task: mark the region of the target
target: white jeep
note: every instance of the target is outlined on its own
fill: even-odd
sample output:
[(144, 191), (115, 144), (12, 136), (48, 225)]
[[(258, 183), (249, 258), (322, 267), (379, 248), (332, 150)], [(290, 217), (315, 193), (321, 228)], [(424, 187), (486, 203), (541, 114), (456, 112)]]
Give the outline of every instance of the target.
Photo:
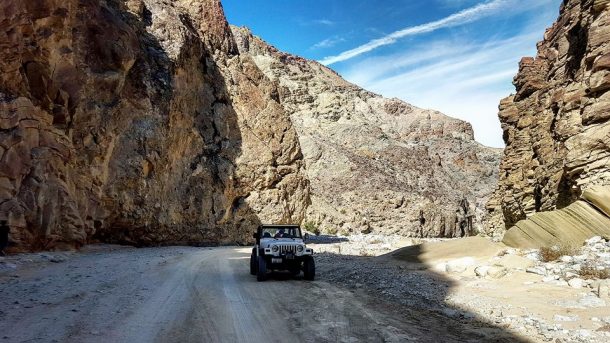
[(313, 250), (306, 247), (301, 231), (298, 225), (261, 225), (253, 236), (256, 240), (256, 244), (253, 248), (250, 260), (250, 273), (257, 276), (257, 281), (262, 281), (266, 280), (268, 271), (281, 270), (285, 270), (290, 271), (293, 276), (298, 276), (303, 271), (305, 280), (314, 280), (315, 276), (315, 265), (313, 257)]

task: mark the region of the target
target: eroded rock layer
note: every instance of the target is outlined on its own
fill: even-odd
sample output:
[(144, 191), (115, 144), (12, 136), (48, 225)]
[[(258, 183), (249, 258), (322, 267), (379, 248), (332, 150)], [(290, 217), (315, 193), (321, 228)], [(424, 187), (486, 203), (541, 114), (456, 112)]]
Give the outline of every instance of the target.
[(521, 61), (519, 74), (515, 77), (516, 94), (504, 99), (500, 106), (500, 114), (506, 147), (500, 170), (499, 186), (489, 205), (490, 210), (501, 213), (507, 229), (534, 213), (564, 208), (575, 202), (586, 189), (596, 185), (610, 185), (610, 91), (610, 2), (606, 0), (566, 0), (562, 4), (558, 21), (545, 33), (544, 40), (538, 44), (538, 55), (534, 58), (525, 58)]
[(556, 245), (564, 245), (578, 247), (582, 245), (585, 240), (594, 236), (600, 236), (610, 240), (610, 187), (594, 186), (584, 192), (581, 199), (562, 209), (553, 211), (537, 213), (524, 220), (520, 221), (505, 233), (502, 241), (509, 246), (521, 248), (533, 248), (550, 247)]
[(310, 180), (312, 205), (307, 209), (307, 221), (324, 232), (348, 234), (374, 232), (396, 233), (409, 236), (440, 237), (458, 237), (472, 235), (482, 228), (485, 202), (496, 186), (500, 150), (483, 147), (474, 141), (472, 129), (469, 123), (448, 117), (436, 111), (420, 109), (397, 99), (386, 99), (347, 82), (334, 72), (316, 62), (281, 52), (253, 35), (248, 29), (232, 27), (240, 53), (251, 57), (266, 76), (279, 84), (280, 101), (290, 115), (297, 131), (307, 166), (307, 174)]
[(277, 86), (268, 80), (249, 57), (239, 55), (218, 0), (39, 0), (35, 1), (3, 0), (0, 4), (0, 165), (0, 216), (9, 220), (12, 244), (20, 249), (47, 249), (84, 244), (94, 238), (140, 244), (245, 242), (251, 238), (251, 228), (260, 221), (301, 221), (309, 200), (309, 188), (299, 143), (290, 119), (280, 104)]

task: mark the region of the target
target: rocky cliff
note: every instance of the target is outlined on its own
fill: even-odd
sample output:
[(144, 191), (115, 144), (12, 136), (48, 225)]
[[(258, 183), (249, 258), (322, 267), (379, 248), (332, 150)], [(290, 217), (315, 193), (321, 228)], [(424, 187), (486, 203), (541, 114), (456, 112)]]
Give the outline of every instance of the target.
[[(545, 33), (544, 40), (538, 44), (538, 55), (534, 58), (525, 58), (521, 61), (519, 74), (515, 78), (516, 93), (500, 102), (500, 114), (506, 147), (501, 165), (499, 186), (489, 205), (490, 209), (504, 218), (506, 229), (535, 213), (565, 208), (578, 200), (584, 191), (596, 185), (610, 185), (610, 91), (610, 0), (565, 0), (562, 4), (558, 21)], [(504, 227), (495, 227), (501, 232)]]
[(0, 3), (0, 69), (0, 219), (9, 219), (13, 249), (37, 250), (78, 246), (96, 240), (137, 244), (211, 244), (249, 241), (251, 230), (261, 222), (290, 222), (314, 224), (327, 232), (394, 232), (407, 235), (452, 237), (470, 235), (481, 225), (485, 200), (495, 186), (499, 152), (476, 144), (470, 125), (433, 111), (419, 109), (396, 99), (385, 99), (348, 83), (329, 69), (311, 61), (279, 52), (242, 29), (230, 30), (219, 0), (47, 0), (33, 1), (5, 0)]
[(246, 242), (251, 236), (251, 230), (260, 220), (301, 222), (309, 199), (309, 187), (297, 136), (289, 117), (280, 104), (277, 86), (268, 80), (249, 57), (239, 55), (218, 0), (43, 0), (37, 1), (3, 0), (0, 4), (0, 70), (0, 216), (8, 218), (14, 246), (24, 249), (50, 249), (83, 244), (94, 239), (142, 244)]
[(279, 84), (279, 101), (290, 114), (301, 144), (306, 163), (306, 172), (310, 181), (312, 205), (307, 209), (307, 221), (323, 231), (334, 233), (386, 232), (412, 236), (437, 237), (458, 237), (473, 234), (482, 228), (485, 202), (496, 186), (500, 150), (483, 147), (474, 141), (472, 129), (469, 123), (448, 117), (436, 111), (420, 109), (397, 99), (386, 99), (347, 82), (334, 72), (316, 62), (281, 52), (252, 34), (248, 29), (232, 27), (240, 54), (250, 56), (267, 77)]

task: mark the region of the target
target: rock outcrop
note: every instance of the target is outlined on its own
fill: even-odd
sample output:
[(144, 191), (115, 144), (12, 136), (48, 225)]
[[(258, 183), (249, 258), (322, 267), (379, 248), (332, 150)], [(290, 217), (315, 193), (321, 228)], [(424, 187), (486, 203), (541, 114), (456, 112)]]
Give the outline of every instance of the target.
[(309, 188), (299, 143), (290, 119), (280, 104), (277, 86), (267, 79), (249, 56), (240, 56), (218, 0), (41, 0), (37, 1), (3, 0), (0, 4), (0, 71), (0, 216), (9, 220), (13, 245), (19, 249), (50, 249), (85, 244), (93, 239), (140, 244), (175, 243), (199, 244), (249, 241), (252, 227), (260, 221), (302, 221), (309, 199)]
[(591, 237), (598, 236), (610, 239), (610, 187), (594, 186), (583, 193), (582, 198), (568, 206), (559, 210), (537, 213), (524, 220), (520, 221), (506, 232), (502, 241), (509, 246), (521, 248), (538, 248), (559, 245), (578, 247)]
[(307, 174), (311, 184), (312, 205), (307, 209), (307, 220), (310, 225), (319, 227), (323, 232), (356, 233), (380, 232), (423, 237), (458, 237), (471, 235), (481, 229), (486, 201), (496, 186), (500, 150), (482, 146), (474, 141), (472, 129), (469, 123), (448, 117), (436, 111), (420, 109), (397, 99), (386, 99), (347, 82), (334, 72), (316, 62), (281, 52), (253, 35), (248, 29), (232, 27), (240, 53), (251, 57), (268, 78), (278, 83), (280, 102), (290, 114), (296, 128), (307, 166)]
[[(497, 216), (503, 217), (507, 229), (535, 213), (565, 208), (576, 202), (584, 191), (595, 185), (610, 185), (610, 91), (610, 3), (606, 0), (565, 0), (561, 6), (559, 19), (545, 34), (543, 41), (538, 44), (537, 58), (525, 58), (521, 61), (519, 74), (515, 78), (516, 93), (500, 102), (500, 114), (506, 147), (501, 165), (499, 186), (488, 207)], [(495, 231), (503, 231), (504, 227), (497, 226)]]

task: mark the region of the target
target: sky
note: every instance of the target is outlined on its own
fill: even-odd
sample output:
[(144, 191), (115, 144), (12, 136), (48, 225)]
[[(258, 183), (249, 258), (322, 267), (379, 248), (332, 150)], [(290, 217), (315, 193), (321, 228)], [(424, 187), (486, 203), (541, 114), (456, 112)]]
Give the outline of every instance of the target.
[(542, 40), (544, 32), (558, 17), (561, 0), (308, 0), (222, 0), (226, 15), (231, 24), (249, 27), (253, 33), (283, 51), (319, 61), (336, 71), (347, 80), (386, 97), (396, 97), (422, 108), (434, 109), (472, 123), (477, 141), (491, 147), (503, 147), (502, 132), (497, 115), (499, 100), (515, 92), (512, 81), (518, 70), (518, 63), (523, 56), (536, 56), (536, 42)]

